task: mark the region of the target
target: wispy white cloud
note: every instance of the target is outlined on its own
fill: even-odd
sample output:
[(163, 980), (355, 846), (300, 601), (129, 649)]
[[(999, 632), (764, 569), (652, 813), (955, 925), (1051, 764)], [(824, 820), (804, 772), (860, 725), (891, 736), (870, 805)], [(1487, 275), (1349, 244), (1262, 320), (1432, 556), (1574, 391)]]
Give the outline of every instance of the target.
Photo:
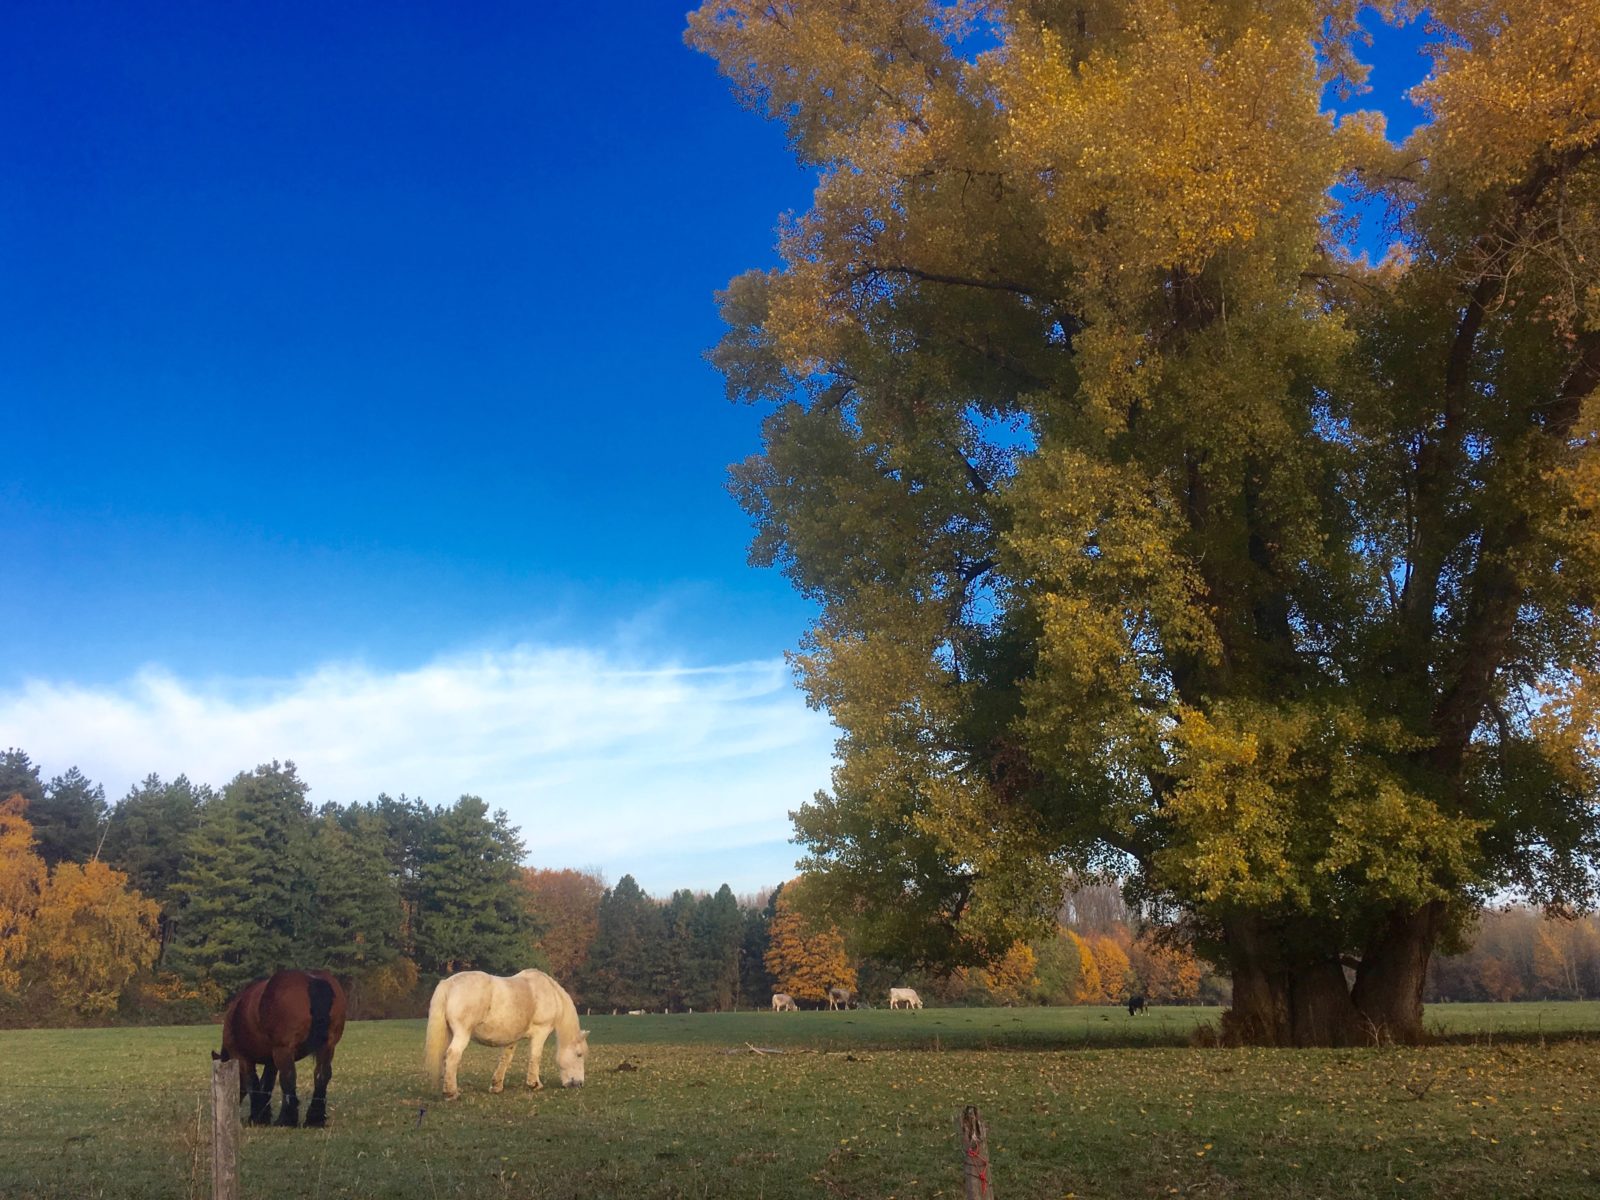
[(806, 709), (783, 662), (777, 660), (698, 668), (624, 662), (615, 654), (587, 649), (523, 646), (514, 649), (440, 658), (417, 669), (385, 673), (338, 662), (283, 680), (196, 681), (151, 668), (115, 687), (35, 680), (0, 695), (0, 743), (22, 747), (49, 777), (76, 764), (114, 799), (150, 771), (221, 785), (238, 772), (273, 759), (295, 761), (315, 800), (347, 802), (403, 793), (441, 804), (470, 792), (507, 811), (523, 832), (534, 865), (597, 867), (612, 881), (630, 872), (651, 892), (729, 884), (742, 892), (793, 874), (788, 812), (827, 784), (833, 734), (824, 718)]

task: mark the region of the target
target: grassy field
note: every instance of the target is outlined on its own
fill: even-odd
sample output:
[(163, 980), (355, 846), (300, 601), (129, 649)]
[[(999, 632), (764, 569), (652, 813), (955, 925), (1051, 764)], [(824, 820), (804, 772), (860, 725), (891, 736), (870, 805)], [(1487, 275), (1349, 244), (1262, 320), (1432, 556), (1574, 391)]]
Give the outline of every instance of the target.
[[(953, 1119), (962, 1104), (976, 1102), (990, 1123), (995, 1188), (1004, 1199), (1149, 1196), (1571, 1197), (1600, 1195), (1600, 1004), (1439, 1007), (1428, 1015), (1443, 1040), (1430, 1048), (1298, 1052), (1188, 1048), (1186, 1037), (1216, 1010), (1160, 1009), (1131, 1021), (1121, 1009), (1061, 1009), (593, 1017), (587, 1088), (487, 1093), (494, 1052), (474, 1047), (463, 1064), (463, 1100), (448, 1104), (427, 1093), (418, 1076), (421, 1022), (352, 1023), (338, 1052), (327, 1130), (245, 1129), (241, 1184), (244, 1197), (661, 1197), (960, 1197)], [(0, 1195), (9, 1200), (43, 1197), (188, 1197), (208, 1194), (207, 1093), (214, 1028), (0, 1032)]]

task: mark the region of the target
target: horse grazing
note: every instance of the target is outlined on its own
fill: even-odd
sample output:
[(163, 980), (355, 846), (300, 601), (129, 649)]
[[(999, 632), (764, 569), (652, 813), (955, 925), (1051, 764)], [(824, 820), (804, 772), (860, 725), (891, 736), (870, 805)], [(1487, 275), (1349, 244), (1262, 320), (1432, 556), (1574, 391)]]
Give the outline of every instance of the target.
[(828, 1010), (851, 1009), (854, 994), (850, 989), (839, 986), (833, 986), (828, 989)]
[(347, 999), (338, 981), (325, 971), (282, 970), (247, 985), (228, 1002), (223, 1019), (221, 1053), (213, 1051), (213, 1060), (240, 1060), (239, 1099), (250, 1094), (250, 1123), (269, 1124), (275, 1079), (284, 1094), (277, 1125), (295, 1127), (299, 1122), (295, 1061), (315, 1054), (314, 1092), (304, 1120), (307, 1127), (326, 1124), (326, 1090), (331, 1077), (334, 1052), (343, 1032)]
[(1127, 1007), (1130, 1017), (1140, 1013), (1148, 1014), (1148, 1004), (1145, 996), (1141, 995), (1130, 996)]
[(520, 1039), (530, 1038), (530, 1060), (525, 1084), (531, 1088), (543, 1088), (538, 1074), (544, 1045), (553, 1030), (557, 1038), (556, 1060), (563, 1087), (575, 1087), (584, 1084), (588, 1032), (580, 1029), (575, 1006), (570, 996), (551, 976), (532, 968), (507, 978), (476, 971), (462, 972), (439, 981), (430, 1002), (423, 1067), (431, 1084), (441, 1083), (446, 1099), (458, 1098), (457, 1068), (468, 1041), (503, 1048), (492, 1082), (490, 1092), (499, 1093)]
[(791, 1011), (798, 1011), (798, 1007), (790, 995), (783, 993), (774, 993), (772, 997), (772, 1010), (776, 1012)]
[(889, 990), (889, 1008), (921, 1009), (924, 1005), (915, 989), (894, 987)]

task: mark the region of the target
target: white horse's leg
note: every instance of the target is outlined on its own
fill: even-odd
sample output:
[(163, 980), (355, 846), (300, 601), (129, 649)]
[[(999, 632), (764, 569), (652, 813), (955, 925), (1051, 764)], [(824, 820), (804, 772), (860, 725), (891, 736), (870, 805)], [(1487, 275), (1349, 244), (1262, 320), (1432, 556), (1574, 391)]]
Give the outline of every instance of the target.
[(540, 1069), (543, 1047), (552, 1030), (551, 1025), (532, 1030), (530, 1041), (530, 1058), (526, 1081), (528, 1087), (541, 1090)]
[(502, 1051), (494, 1073), (490, 1091), (494, 1093), (500, 1093), (503, 1089), (503, 1081), (517, 1048), (517, 1042), (513, 1042), (507, 1046)]
[(446, 1099), (455, 1099), (459, 1097), (459, 1089), (457, 1085), (457, 1072), (459, 1063), (471, 1037), (470, 1030), (464, 1027), (454, 1032), (445, 1056), (443, 1079), (443, 1091)]

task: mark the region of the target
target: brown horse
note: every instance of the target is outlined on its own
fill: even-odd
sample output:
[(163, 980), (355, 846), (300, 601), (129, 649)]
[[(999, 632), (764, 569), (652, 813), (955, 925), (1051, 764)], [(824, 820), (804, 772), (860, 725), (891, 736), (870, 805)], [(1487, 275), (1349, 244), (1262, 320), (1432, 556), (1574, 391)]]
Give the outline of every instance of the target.
[(277, 1125), (296, 1127), (299, 1114), (295, 1060), (315, 1054), (314, 1094), (306, 1114), (306, 1126), (323, 1126), (326, 1121), (326, 1094), (335, 1047), (343, 1034), (347, 998), (336, 978), (324, 971), (280, 970), (268, 978), (253, 981), (231, 998), (223, 1018), (222, 1053), (213, 1052), (214, 1060), (240, 1059), (240, 1098), (250, 1094), (250, 1123), (269, 1124), (275, 1078), (284, 1094)]

